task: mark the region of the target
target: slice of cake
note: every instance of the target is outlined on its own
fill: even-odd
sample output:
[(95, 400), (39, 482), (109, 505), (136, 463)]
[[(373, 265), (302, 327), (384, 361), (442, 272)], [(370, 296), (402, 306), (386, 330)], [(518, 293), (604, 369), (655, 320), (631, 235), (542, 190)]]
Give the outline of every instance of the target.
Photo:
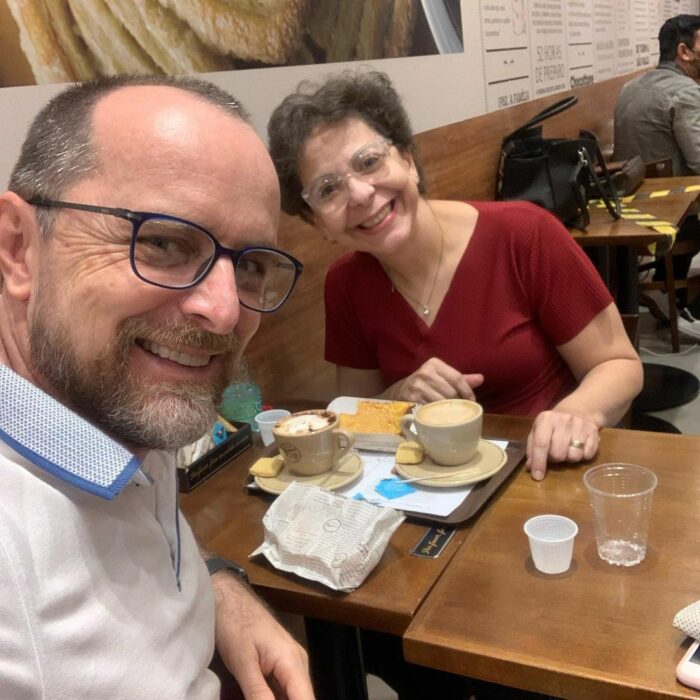
[(340, 413), (340, 427), (358, 433), (366, 433), (401, 434), (401, 419), (415, 404), (401, 401), (383, 401), (361, 400), (358, 404), (357, 413), (353, 414)]

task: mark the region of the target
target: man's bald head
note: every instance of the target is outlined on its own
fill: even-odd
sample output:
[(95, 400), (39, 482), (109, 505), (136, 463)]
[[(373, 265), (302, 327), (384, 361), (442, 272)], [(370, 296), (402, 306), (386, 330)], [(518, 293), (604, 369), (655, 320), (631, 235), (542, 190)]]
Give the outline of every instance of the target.
[[(99, 169), (100, 161), (93, 142), (93, 117), (97, 105), (115, 91), (132, 86), (148, 86), (181, 90), (223, 110), (235, 118), (249, 122), (248, 113), (238, 100), (228, 92), (209, 82), (189, 77), (167, 76), (118, 76), (73, 85), (54, 97), (37, 115), (31, 125), (21, 149), (20, 155), (11, 174), (8, 189), (26, 200), (37, 196), (58, 200), (70, 186)], [(37, 219), (42, 231), (47, 235), (55, 212), (47, 209), (37, 211)]]

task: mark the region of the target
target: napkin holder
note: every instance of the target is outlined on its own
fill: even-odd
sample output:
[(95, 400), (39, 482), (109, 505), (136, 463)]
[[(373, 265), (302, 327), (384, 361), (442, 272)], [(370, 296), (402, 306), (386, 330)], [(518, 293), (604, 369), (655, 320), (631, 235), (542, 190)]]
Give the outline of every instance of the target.
[(251, 424), (233, 422), (238, 431), (229, 434), (227, 438), (211, 450), (192, 463), (183, 468), (177, 468), (179, 493), (188, 493), (247, 449), (253, 445)]

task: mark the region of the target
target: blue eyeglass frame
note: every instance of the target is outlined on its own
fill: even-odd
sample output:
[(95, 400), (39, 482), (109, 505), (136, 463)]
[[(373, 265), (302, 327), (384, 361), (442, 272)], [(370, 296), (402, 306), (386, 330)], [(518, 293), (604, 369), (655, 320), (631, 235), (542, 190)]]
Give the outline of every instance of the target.
[[(208, 231), (201, 226), (185, 219), (161, 213), (129, 210), (124, 208), (114, 208), (33, 197), (26, 202), (33, 206), (47, 208), (65, 208), (114, 216), (129, 221), (132, 225), (132, 233), (129, 252), (131, 268), (136, 277), (147, 283), (161, 288), (177, 290), (190, 289), (204, 280), (221, 255), (227, 255), (231, 258), (235, 272), (238, 260), (244, 253), (260, 251), (273, 252), (285, 258), (293, 265), (295, 273), (288, 291), (282, 300), (272, 308), (262, 309), (253, 307), (239, 299), (239, 303), (246, 308), (261, 313), (268, 313), (278, 310), (287, 300), (304, 268), (304, 264), (286, 252), (270, 246), (246, 246), (240, 249), (235, 249), (224, 246)], [(138, 232), (142, 224), (151, 219), (160, 219), (178, 223), (193, 227), (200, 231), (213, 243), (214, 253), (208, 265), (195, 280), (183, 286), (174, 286), (151, 281), (140, 274), (135, 263), (135, 246)]]

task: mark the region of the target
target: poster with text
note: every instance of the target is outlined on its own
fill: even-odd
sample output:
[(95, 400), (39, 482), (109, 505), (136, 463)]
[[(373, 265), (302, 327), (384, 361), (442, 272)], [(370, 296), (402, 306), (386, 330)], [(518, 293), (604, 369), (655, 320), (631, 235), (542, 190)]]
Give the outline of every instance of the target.
[(514, 105), (532, 99), (530, 40), (530, 31), (526, 0), (480, 0), (480, 19), (484, 57), (484, 70), (487, 110), (491, 111)]
[(593, 26), (594, 38), (594, 67), (596, 83), (616, 76), (617, 46), (615, 26), (615, 0), (593, 0)]
[(593, 0), (567, 0), (566, 7), (566, 20), (567, 54), (569, 70), (569, 84), (572, 89), (594, 83), (594, 60), (593, 37), (592, 6)]
[(568, 88), (568, 82), (565, 21), (564, 14), (564, 0), (530, 0), (532, 72), (535, 98), (550, 94), (560, 92)]

